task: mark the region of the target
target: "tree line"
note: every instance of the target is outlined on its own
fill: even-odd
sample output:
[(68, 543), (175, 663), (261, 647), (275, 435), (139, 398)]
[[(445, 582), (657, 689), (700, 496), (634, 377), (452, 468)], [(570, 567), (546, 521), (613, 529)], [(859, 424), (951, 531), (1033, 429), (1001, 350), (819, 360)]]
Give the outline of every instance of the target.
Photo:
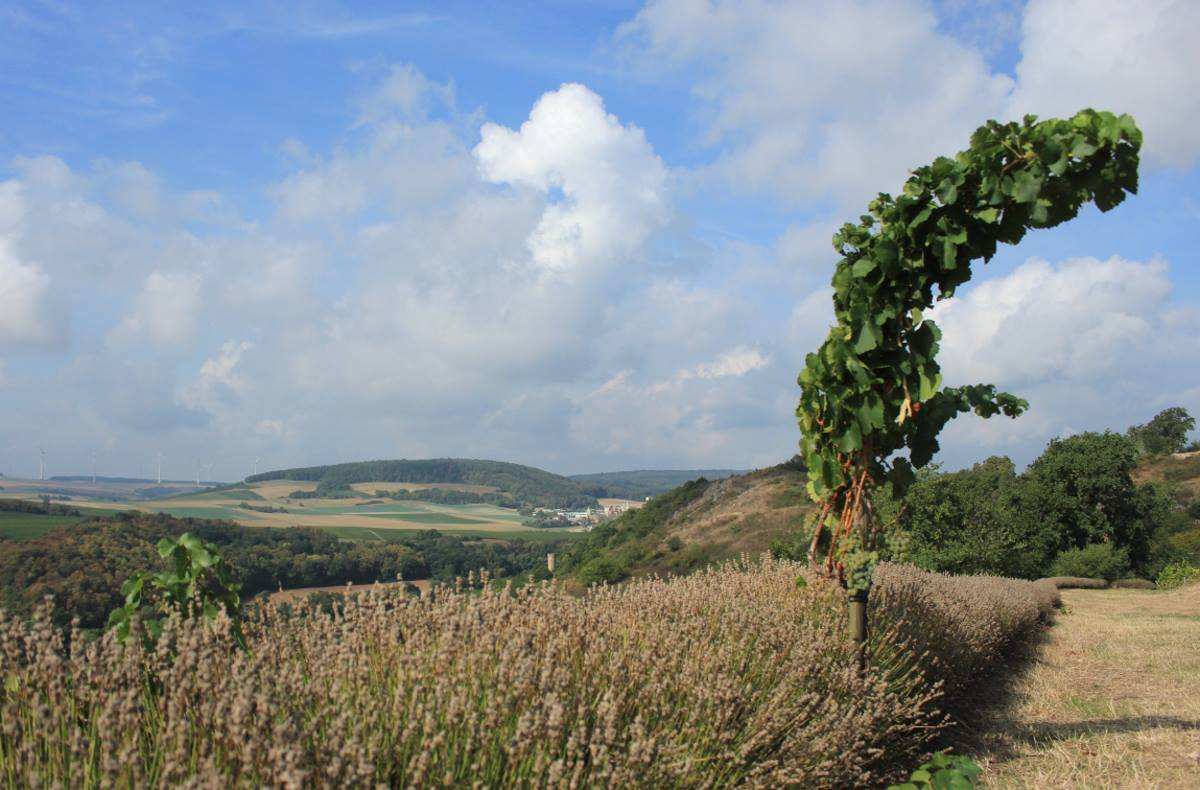
[[(1027, 578), (1052, 575), (1102, 577), (1110, 580), (1130, 576), (1154, 578), (1171, 562), (1200, 563), (1200, 500), (1171, 480), (1200, 477), (1200, 459), (1158, 459), (1189, 448), (1187, 438), (1196, 421), (1181, 407), (1164, 410), (1147, 424), (1130, 427), (1125, 434), (1089, 432), (1052, 440), (1042, 454), (1019, 475), (1011, 459), (996, 455), (961, 471), (945, 473), (933, 467), (922, 470), (902, 501), (885, 499), (879, 503), (882, 522), (892, 525), (892, 551), (925, 569), (957, 573), (987, 573)], [(1161, 467), (1163, 480), (1138, 482), (1139, 467)]]
[(174, 539), (187, 532), (216, 546), (239, 583), (244, 598), (285, 588), (371, 583), (377, 581), (428, 579), (449, 582), (472, 571), (486, 570), (494, 579), (512, 576), (545, 566), (545, 552), (555, 550), (554, 544), (524, 541), (480, 541), (430, 531), (396, 533), (387, 541), (347, 541), (315, 528), (253, 529), (225, 522), (129, 512), (61, 527), (38, 539), (0, 542), (0, 607), (23, 617), (47, 595), (55, 596), (57, 617), (63, 625), (76, 616), (83, 628), (100, 628), (111, 611), (122, 603), (121, 583), (138, 572), (158, 570), (162, 564), (155, 547), (160, 538)]

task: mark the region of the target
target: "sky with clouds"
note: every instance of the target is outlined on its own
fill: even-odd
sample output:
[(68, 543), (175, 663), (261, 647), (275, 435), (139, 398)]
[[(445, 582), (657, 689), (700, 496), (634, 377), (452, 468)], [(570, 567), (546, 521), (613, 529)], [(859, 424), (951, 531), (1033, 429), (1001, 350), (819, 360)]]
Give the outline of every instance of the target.
[(1027, 464), (1054, 435), (1127, 426), (1174, 404), (1200, 415), (1200, 121), (1200, 4), (1186, 0), (946, 0), (519, 2), (484, 9), (469, 3), (65, 3), (16, 0), (0, 10), (0, 473), (33, 476), (43, 447), (49, 474), (86, 473), (95, 452), (101, 474), (148, 475), (160, 451), (166, 477), (234, 479), (260, 469), (381, 457), (464, 456), (518, 461), (565, 473), (631, 468), (756, 467), (788, 458), (797, 446), (795, 373), (830, 324), (831, 232), (880, 191), (897, 191), (908, 169), (959, 149), (983, 119), (1063, 114), (1088, 106), (1134, 114), (1145, 134), (1141, 193), (1106, 216), (1095, 211), (1002, 251), (957, 297), (937, 307), (948, 383), (992, 382), (1026, 397), (1033, 408), (1019, 420), (961, 418), (948, 429), (939, 461), (954, 468), (999, 452)]

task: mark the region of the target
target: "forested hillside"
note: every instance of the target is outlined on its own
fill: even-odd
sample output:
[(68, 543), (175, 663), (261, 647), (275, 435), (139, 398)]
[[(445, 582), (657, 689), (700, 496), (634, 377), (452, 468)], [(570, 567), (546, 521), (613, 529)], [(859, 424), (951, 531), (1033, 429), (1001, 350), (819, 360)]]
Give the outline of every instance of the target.
[(710, 481), (722, 479), (745, 472), (745, 470), (721, 469), (697, 469), (693, 470), (640, 470), (571, 475), (571, 479), (581, 484), (586, 492), (600, 498), (614, 498), (639, 500), (665, 493), (685, 483), (702, 477)]
[(102, 626), (110, 611), (121, 603), (121, 583), (138, 571), (163, 569), (156, 542), (188, 532), (216, 545), (241, 584), (243, 597), (285, 588), (393, 581), (399, 576), (407, 580), (430, 578), (447, 582), (484, 568), (496, 579), (544, 567), (546, 551), (556, 551), (554, 542), (529, 543), (518, 540), (479, 540), (446, 535), (432, 530), (424, 532), (381, 531), (389, 540), (348, 541), (314, 528), (248, 528), (224, 522), (128, 512), (59, 528), (38, 539), (0, 542), (0, 609), (25, 616), (48, 595), (55, 596), (55, 613), (64, 623), (77, 616), (85, 629)]
[(386, 482), (457, 484), (492, 488), (507, 497), (513, 505), (529, 505), (554, 508), (585, 508), (596, 504), (596, 498), (586, 493), (580, 484), (568, 478), (539, 469), (514, 463), (485, 460), (444, 458), (421, 460), (378, 460), (272, 471), (248, 477), (246, 483), (277, 479), (317, 482), (320, 494), (345, 491), (355, 483)]

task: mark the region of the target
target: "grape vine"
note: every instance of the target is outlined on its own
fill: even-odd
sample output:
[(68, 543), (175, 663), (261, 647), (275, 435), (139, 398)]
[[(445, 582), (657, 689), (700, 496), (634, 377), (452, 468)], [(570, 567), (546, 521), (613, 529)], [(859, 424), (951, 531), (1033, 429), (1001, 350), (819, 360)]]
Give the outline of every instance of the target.
[(809, 551), (809, 561), (853, 591), (866, 592), (877, 559), (881, 527), (873, 506), (872, 491), (886, 484), (899, 498), (939, 448), (937, 437), (944, 426), (961, 412), (1016, 417), (1028, 407), (1027, 401), (987, 384), (943, 388), (937, 357), (941, 330), (924, 313), (970, 279), (972, 261), (991, 259), (1000, 243), (1017, 244), (1030, 228), (1050, 228), (1075, 217), (1087, 202), (1106, 212), (1137, 191), (1141, 133), (1131, 116), (1085, 109), (1069, 119), (1037, 120), (1034, 115), (1012, 123), (987, 122), (972, 135), (969, 149), (913, 171), (898, 197), (880, 193), (857, 224), (845, 223), (832, 239), (841, 257), (832, 280), (835, 323), (818, 352), (808, 354), (798, 380), (802, 392), (797, 412), (809, 480), (808, 492), (818, 506)]

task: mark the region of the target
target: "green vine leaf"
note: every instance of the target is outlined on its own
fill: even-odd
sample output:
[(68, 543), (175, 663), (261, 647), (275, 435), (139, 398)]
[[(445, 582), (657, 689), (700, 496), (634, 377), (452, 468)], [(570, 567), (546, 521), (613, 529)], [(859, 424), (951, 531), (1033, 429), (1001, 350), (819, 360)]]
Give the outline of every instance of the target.
[[(1029, 228), (1053, 227), (1071, 219), (1090, 201), (1106, 212), (1137, 191), (1141, 133), (1132, 117), (1087, 109), (1068, 119), (1037, 120), (1033, 115), (1011, 123), (989, 121), (975, 131), (966, 150), (913, 170), (898, 197), (880, 193), (856, 223), (845, 223), (833, 236), (833, 246), (842, 257), (832, 277), (836, 322), (819, 351), (808, 355), (798, 380), (802, 395), (796, 412), (809, 476), (808, 491), (826, 513), (841, 508), (847, 524), (857, 525), (861, 557), (872, 558), (870, 518), (844, 509), (868, 507), (871, 489), (886, 482), (901, 497), (913, 480), (914, 471), (928, 464), (938, 449), (938, 434), (953, 417), (969, 411), (983, 417), (1020, 415), (1028, 406), (1025, 400), (983, 384), (943, 389), (938, 357), (940, 330), (924, 317), (929, 309), (971, 279), (971, 262), (990, 259), (1000, 244), (1017, 244)], [(827, 542), (845, 577), (847, 569), (840, 539)], [(869, 579), (869, 560), (856, 577)]]

